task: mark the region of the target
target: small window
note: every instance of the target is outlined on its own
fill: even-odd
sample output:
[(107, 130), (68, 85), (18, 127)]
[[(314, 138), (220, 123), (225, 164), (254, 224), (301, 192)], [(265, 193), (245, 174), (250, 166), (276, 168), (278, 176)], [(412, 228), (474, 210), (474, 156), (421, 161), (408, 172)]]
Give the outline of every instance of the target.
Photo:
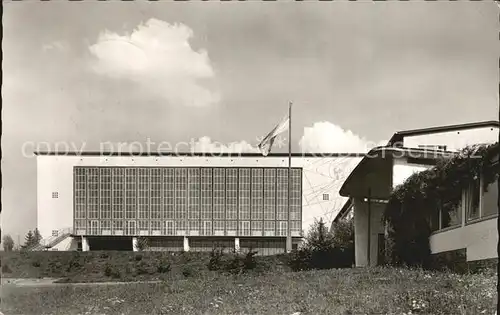
[(58, 235), (58, 231), (56, 230), (52, 230), (52, 236), (57, 237)]
[(328, 201), (329, 199), (329, 194), (323, 194), (323, 199), (324, 201)]
[(58, 192), (52, 192), (52, 197), (53, 199), (57, 199), (58, 197)]

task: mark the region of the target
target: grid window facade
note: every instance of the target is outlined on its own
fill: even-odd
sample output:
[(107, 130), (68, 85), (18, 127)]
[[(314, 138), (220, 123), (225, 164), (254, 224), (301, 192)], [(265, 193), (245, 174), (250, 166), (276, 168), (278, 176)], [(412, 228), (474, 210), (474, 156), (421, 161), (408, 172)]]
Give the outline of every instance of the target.
[(262, 220), (263, 218), (263, 169), (252, 169), (251, 188), (251, 220)]
[[(200, 218), (200, 168), (193, 168), (189, 170), (188, 188), (189, 192), (188, 191), (189, 198), (188, 202), (189, 208), (189, 219), (191, 220)], [(195, 229), (198, 230), (199, 228)]]
[(120, 168), (112, 169), (112, 214), (114, 220), (123, 219), (124, 217), (124, 169)]
[(149, 219), (149, 211), (150, 197), (149, 193), (150, 175), (150, 169), (146, 168), (139, 168), (138, 171), (138, 219)]
[(287, 220), (288, 208), (288, 169), (279, 169), (277, 173), (277, 212), (277, 220)]
[(201, 218), (204, 220), (211, 220), (212, 218), (212, 168), (202, 168), (201, 171)]
[(168, 168), (163, 170), (163, 189), (164, 193), (163, 198), (163, 213), (165, 219), (175, 219), (175, 182), (174, 169)]
[(133, 168), (129, 168), (124, 170), (125, 174), (125, 219), (135, 219), (137, 216), (137, 170)]
[(238, 204), (238, 169), (226, 169), (226, 220), (236, 220), (238, 216), (237, 210)]
[(87, 209), (88, 219), (99, 219), (99, 169), (95, 168), (91, 168), (87, 170)]
[(276, 198), (276, 169), (264, 169), (264, 220), (275, 220)]
[[(78, 168), (74, 170), (74, 190), (75, 188), (74, 196), (75, 212), (75, 216), (74, 216), (76, 220), (81, 219), (86, 219), (86, 174), (85, 169)], [(76, 228), (76, 223), (75, 226)]]
[(291, 186), (290, 195), (290, 220), (301, 220), (302, 216), (301, 214), (302, 202), (302, 173), (300, 169), (292, 169), (290, 182)]
[(302, 197), (302, 170), (294, 168), (291, 173), (290, 214), (288, 218), (288, 168), (227, 167), (229, 168), (216, 167), (79, 167), (74, 168), (74, 231), (80, 235), (154, 235), (247, 236), (287, 236), (287, 222), (290, 220), (290, 229), (293, 236), (301, 235)]
[(150, 218), (154, 220), (155, 219), (163, 219), (162, 202), (162, 170), (159, 168), (155, 168), (151, 170), (150, 179)]
[(100, 218), (102, 219), (111, 220), (111, 170), (107, 168), (102, 168), (98, 171), (100, 171), (100, 203), (99, 201), (100, 207)]
[(239, 172), (239, 220), (249, 220), (250, 218), (250, 169), (240, 169)]
[[(188, 194), (187, 175), (187, 169), (180, 168), (175, 170), (175, 220), (187, 220), (187, 205), (188, 197), (187, 192)], [(185, 228), (181, 230), (185, 231)]]
[(214, 168), (213, 171), (213, 220), (223, 220), (225, 217), (225, 170), (220, 168)]

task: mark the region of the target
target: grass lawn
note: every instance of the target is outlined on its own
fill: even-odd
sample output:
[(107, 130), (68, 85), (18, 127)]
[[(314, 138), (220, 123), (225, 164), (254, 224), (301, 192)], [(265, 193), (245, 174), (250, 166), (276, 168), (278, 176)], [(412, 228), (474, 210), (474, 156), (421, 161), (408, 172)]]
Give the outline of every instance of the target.
[(389, 268), (351, 269), (297, 272), (275, 272), (264, 274), (250, 274), (237, 276), (225, 275), (209, 272), (186, 278), (167, 281), (159, 284), (135, 284), (104, 286), (79, 286), (63, 285), (42, 288), (7, 286), (2, 287), (1, 311), (6, 315), (17, 314), (31, 315), (60, 314), (128, 314), (132, 315), (151, 314), (281, 314), (288, 315), (298, 312), (304, 314), (408, 314), (410, 310), (415, 314), (493, 314), (496, 308), (496, 273), (490, 271), (480, 274), (465, 275)]

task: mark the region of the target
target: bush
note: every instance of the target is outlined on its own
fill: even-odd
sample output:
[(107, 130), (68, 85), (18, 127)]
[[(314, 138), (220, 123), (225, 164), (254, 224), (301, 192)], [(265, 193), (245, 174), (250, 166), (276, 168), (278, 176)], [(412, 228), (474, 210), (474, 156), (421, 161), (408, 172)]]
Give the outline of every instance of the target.
[(40, 267), (41, 265), (41, 263), (40, 262), (36, 260), (37, 261), (33, 261), (32, 264), (33, 267)]
[(223, 254), (223, 249), (213, 248), (210, 254), (210, 258), (208, 264), (208, 269), (211, 271), (215, 271), (224, 269), (223, 259), (224, 253)]
[(134, 256), (136, 262), (137, 261), (141, 261), (143, 257), (142, 255), (138, 254)]
[(317, 269), (346, 268), (351, 267), (354, 261), (354, 232), (352, 220), (340, 222), (333, 225), (332, 231), (328, 231), (324, 222), (322, 220), (315, 222), (307, 236), (304, 245), (299, 249), (294, 251), (289, 255), (288, 264), (290, 268), (294, 271)]
[(195, 273), (193, 269), (189, 266), (185, 266), (182, 271), (183, 276), (187, 278), (193, 276)]
[(104, 273), (106, 277), (116, 278), (120, 278), (121, 276), (121, 275), (120, 271), (115, 269), (112, 265), (108, 263), (105, 267)]
[(161, 260), (158, 265), (157, 268), (158, 273), (167, 273), (171, 271), (171, 266), (170, 262), (164, 259), (165, 260)]

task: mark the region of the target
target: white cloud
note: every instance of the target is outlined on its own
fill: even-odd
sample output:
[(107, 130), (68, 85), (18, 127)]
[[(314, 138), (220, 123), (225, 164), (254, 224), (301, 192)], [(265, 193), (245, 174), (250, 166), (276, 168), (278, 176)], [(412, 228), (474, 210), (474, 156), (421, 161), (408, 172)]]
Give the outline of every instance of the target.
[(223, 153), (256, 153), (260, 152), (257, 148), (245, 141), (234, 142), (227, 144), (220, 143), (216, 141), (212, 141), (210, 137), (205, 136), (198, 139), (191, 147), (191, 152), (200, 152)]
[(181, 24), (172, 24), (156, 19), (150, 19), (145, 23), (138, 26), (131, 34), (121, 35), (107, 31), (100, 33), (97, 43), (89, 47), (90, 52), (95, 58), (92, 68), (96, 73), (114, 78), (124, 78), (134, 81), (149, 93), (162, 98), (173, 104), (188, 106), (206, 106), (219, 101), (219, 95), (201, 83), (200, 80), (213, 79), (215, 75), (211, 63), (205, 50), (194, 51), (189, 42), (194, 33), (188, 26)]
[(68, 46), (66, 44), (61, 41), (55, 41), (50, 43), (42, 45), (42, 50), (45, 52), (53, 50), (60, 51), (66, 51), (68, 50)]
[(303, 136), (299, 142), (302, 152), (311, 152), (332, 153), (336, 152), (349, 153), (367, 153), (372, 147), (385, 145), (387, 141), (372, 142), (355, 134), (351, 130), (346, 130), (332, 123), (324, 121), (324, 122), (315, 122), (312, 127), (305, 127)]

